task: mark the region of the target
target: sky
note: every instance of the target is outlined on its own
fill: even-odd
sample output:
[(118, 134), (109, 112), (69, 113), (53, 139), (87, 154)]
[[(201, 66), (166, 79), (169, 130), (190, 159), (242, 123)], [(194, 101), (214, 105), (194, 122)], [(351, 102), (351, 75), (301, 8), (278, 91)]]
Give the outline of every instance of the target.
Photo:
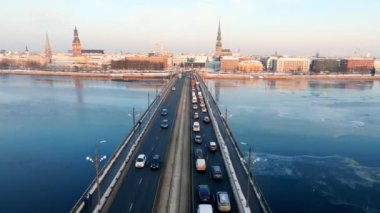
[(160, 43), (171, 53), (210, 53), (214, 51), (217, 33), (218, 21), (221, 20), (223, 47), (246, 54), (273, 54), (276, 50), (279, 54), (290, 55), (314, 55), (318, 51), (321, 56), (337, 56), (370, 55), (380, 58), (380, 0), (374, 0), (90, 0), (14, 0), (1, 2), (0, 11), (0, 49), (15, 51), (23, 51), (27, 45), (31, 52), (42, 52), (44, 47), (46, 31), (48, 34), (53, 52), (65, 52), (71, 48), (74, 26), (78, 28), (80, 38), (83, 49), (103, 49), (109, 52), (122, 52), (141, 53), (151, 51), (156, 43)]

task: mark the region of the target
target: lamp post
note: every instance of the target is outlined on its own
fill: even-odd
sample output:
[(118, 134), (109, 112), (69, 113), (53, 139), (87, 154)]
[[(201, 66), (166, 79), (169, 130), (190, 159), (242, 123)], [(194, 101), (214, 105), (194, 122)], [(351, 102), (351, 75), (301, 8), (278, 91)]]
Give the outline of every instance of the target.
[(93, 163), (95, 167), (96, 173), (96, 179), (97, 189), (98, 205), (100, 202), (100, 193), (99, 176), (99, 163), (107, 158), (106, 157), (105, 155), (104, 155), (100, 157), (98, 153), (98, 144), (107, 142), (104, 140), (102, 140), (95, 144), (94, 153), (94, 154), (93, 158), (92, 158), (88, 156), (87, 155), (86, 160), (87, 160)]
[(132, 113), (133, 114), (129, 113), (128, 116), (131, 117), (132, 117), (133, 126), (131, 127), (134, 128), (135, 127), (136, 121), (135, 122), (136, 118), (136, 117), (140, 116), (140, 114), (139, 112), (136, 116), (135, 107), (136, 106), (133, 106)]
[(226, 124), (228, 121), (228, 113), (227, 115), (228, 111), (228, 108), (226, 106), (225, 110), (225, 114)]
[(249, 195), (250, 189), (250, 182), (252, 179), (251, 170), (250, 172), (251, 165), (255, 164), (256, 162), (260, 161), (260, 158), (258, 158), (253, 161), (251, 161), (252, 151), (252, 146), (245, 142), (240, 142), (240, 144), (245, 146), (249, 146), (248, 158), (246, 162), (245, 160), (245, 164), (248, 174), (247, 173), (248, 178), (247, 185), (246, 193), (247, 191), (246, 202), (246, 207), (248, 207), (249, 203), (250, 193)]
[(250, 184), (251, 176), (250, 168), (251, 164), (251, 146), (249, 146), (248, 163), (247, 161), (248, 167), (247, 165), (248, 169), (247, 167), (248, 173), (247, 189), (247, 194), (246, 207), (248, 207), (249, 201)]
[(147, 106), (149, 109), (150, 101), (150, 93), (148, 91), (148, 106)]

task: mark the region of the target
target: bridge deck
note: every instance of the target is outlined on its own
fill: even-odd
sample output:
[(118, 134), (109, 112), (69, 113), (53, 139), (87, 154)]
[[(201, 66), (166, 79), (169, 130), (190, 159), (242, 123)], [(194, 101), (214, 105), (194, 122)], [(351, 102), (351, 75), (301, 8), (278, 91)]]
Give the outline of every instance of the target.
[[(198, 196), (198, 185), (207, 184), (211, 190), (212, 198), (211, 204), (217, 209), (215, 193), (219, 191), (224, 191), (228, 193), (231, 201), (231, 212), (238, 212), (244, 204), (236, 195), (236, 184), (243, 190), (241, 196), (246, 196), (246, 187), (249, 181), (245, 167), (242, 162), (240, 151), (226, 123), (222, 118), (218, 107), (204, 83), (198, 75), (194, 75), (200, 83), (202, 94), (208, 101), (207, 106), (213, 108), (201, 113), (200, 101), (197, 102), (198, 109), (194, 110), (188, 106), (184, 107), (184, 104), (190, 105), (191, 91), (189, 85), (189, 74), (185, 77), (174, 80), (177, 89), (170, 92), (171, 84), (165, 89), (167, 95), (163, 95), (162, 99), (150, 107), (150, 114), (145, 113), (140, 127), (136, 127), (128, 138), (129, 143), (124, 142), (115, 153), (120, 152), (117, 158), (108, 169), (103, 169), (103, 176), (100, 186), (104, 206), (100, 208), (102, 212), (168, 212), (169, 210), (185, 212), (184, 208), (189, 210), (186, 212), (196, 212), (197, 207), (200, 202)], [(234, 182), (230, 178), (225, 163), (226, 157), (222, 155), (218, 145), (218, 151), (210, 152), (208, 147), (210, 141), (219, 142), (213, 124), (218, 130), (218, 137), (222, 136), (227, 147), (238, 181)], [(270, 212), (264, 199), (260, 200), (261, 193), (257, 186), (251, 184), (249, 206), (252, 212)], [(207, 168), (205, 173), (196, 172), (194, 152), (196, 148), (202, 149), (205, 156)], [(82, 208), (78, 208), (80, 202), (74, 207), (73, 212), (93, 212), (97, 206), (97, 201), (95, 193)], [(223, 180), (218, 182), (211, 179), (210, 170), (212, 165), (217, 165), (222, 168)], [(156, 154), (160, 154), (162, 163), (160, 169), (154, 171), (149, 168), (150, 158)], [(145, 154), (148, 160), (144, 168), (140, 169), (134, 167), (135, 160), (138, 154)], [(194, 121), (200, 121), (201, 129), (200, 133), (194, 133), (191, 128)], [(204, 116), (209, 116), (215, 119), (214, 123), (202, 123)], [(196, 134), (200, 134), (203, 140), (202, 144), (195, 144), (194, 139)], [(167, 119), (169, 126), (166, 130), (160, 127), (163, 119)], [(162, 108), (168, 108), (168, 115), (161, 117), (160, 112)], [(182, 174), (185, 167), (190, 171), (191, 176), (185, 177)], [(117, 182), (111, 189), (111, 193), (106, 194), (111, 182)], [(94, 181), (87, 192), (94, 193)], [(200, 114), (199, 120), (193, 117), (195, 110)], [(185, 160), (177, 151), (187, 152)], [(158, 208), (157, 202), (167, 202)], [(187, 189), (185, 185), (191, 182), (191, 188)], [(192, 207), (187, 204), (181, 201), (188, 200)], [(170, 183), (166, 183), (163, 177), (167, 178)], [(182, 134), (188, 130), (191, 134)], [(122, 166), (124, 168), (120, 174), (119, 170)], [(186, 113), (188, 116), (179, 116)], [(168, 199), (162, 199), (163, 195)], [(168, 171), (173, 173), (167, 175)], [(114, 178), (119, 175), (117, 179)]]

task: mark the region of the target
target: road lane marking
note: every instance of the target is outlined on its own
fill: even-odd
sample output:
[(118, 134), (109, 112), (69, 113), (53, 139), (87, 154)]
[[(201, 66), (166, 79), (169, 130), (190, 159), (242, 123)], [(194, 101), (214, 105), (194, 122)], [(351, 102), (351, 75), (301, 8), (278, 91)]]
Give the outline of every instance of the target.
[(129, 210), (130, 213), (133, 207), (133, 203), (131, 203)]
[(141, 176), (139, 183), (140, 185), (143, 179)]

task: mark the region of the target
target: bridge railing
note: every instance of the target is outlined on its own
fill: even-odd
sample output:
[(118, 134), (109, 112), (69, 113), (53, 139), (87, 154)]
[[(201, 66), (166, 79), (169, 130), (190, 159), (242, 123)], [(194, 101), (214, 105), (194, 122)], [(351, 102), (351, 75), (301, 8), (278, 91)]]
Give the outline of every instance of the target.
[[(231, 142), (235, 149), (242, 164), (246, 174), (250, 174), (250, 179), (249, 181), (254, 190), (256, 195), (260, 202), (261, 207), (264, 212), (267, 213), (271, 212), (271, 211), (267, 202), (265, 199), (263, 194), (259, 187), (257, 182), (254, 177), (252, 171), (247, 166), (244, 159), (244, 156), (239, 147), (237, 141), (232, 133), (232, 132), (228, 124), (225, 119), (221, 119), (224, 127), (226, 130)], [(219, 108), (218, 104), (213, 97), (211, 93), (208, 89), (202, 78), (198, 75), (201, 80), (204, 91), (206, 91), (211, 100), (214, 104), (216, 107), (216, 111), (214, 111), (214, 115), (217, 116), (221, 116), (222, 114)]]
[[(94, 210), (93, 212), (100, 211), (113, 189), (116, 183), (123, 171), (127, 162), (128, 162), (138, 142), (141, 138), (155, 113), (162, 101), (167, 95), (177, 78), (178, 77), (173, 77), (168, 83), (161, 91), (152, 102), (139, 120), (132, 129), (126, 137), (113, 154), (111, 158), (101, 170), (99, 173), (99, 185), (102, 185), (104, 179), (108, 172), (115, 163), (119, 159), (122, 152), (132, 141), (134, 142), (129, 151), (127, 155), (126, 160), (122, 164), (115, 176), (112, 180), (110, 184), (102, 195), (100, 203)], [(93, 195), (97, 188), (96, 179), (94, 179), (71, 210), (71, 212), (81, 212), (86, 204), (84, 198), (89, 194)], [(101, 190), (104, 187), (100, 187)]]

